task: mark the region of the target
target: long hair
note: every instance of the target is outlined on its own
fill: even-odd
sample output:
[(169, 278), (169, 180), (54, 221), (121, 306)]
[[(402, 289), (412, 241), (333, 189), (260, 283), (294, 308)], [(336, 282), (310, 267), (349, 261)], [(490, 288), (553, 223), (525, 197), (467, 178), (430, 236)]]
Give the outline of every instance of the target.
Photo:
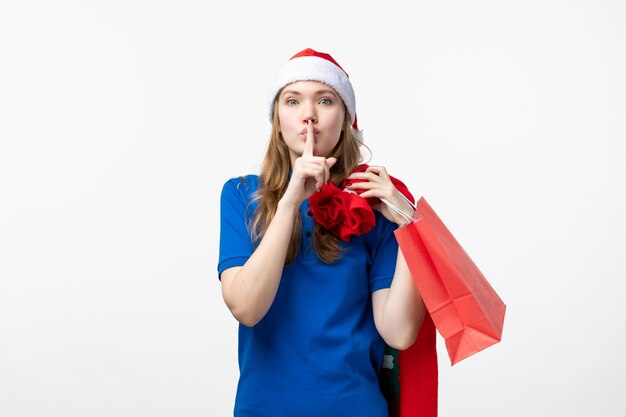
[[(290, 160), (289, 150), (279, 130), (278, 107), (278, 93), (273, 105), (272, 129), (267, 150), (262, 165), (260, 175), (260, 188), (254, 193), (252, 201), (259, 201), (258, 207), (250, 218), (249, 231), (253, 246), (257, 245), (262, 239), (277, 210), (278, 203), (286, 191), (289, 180)], [(339, 185), (364, 160), (360, 150), (360, 146), (368, 147), (358, 140), (353, 133), (349, 112), (345, 109), (345, 115), (339, 141), (328, 157), (334, 157), (338, 160), (330, 169), (330, 180)], [(316, 222), (314, 228), (313, 247), (320, 259), (325, 263), (329, 264), (339, 260), (344, 249), (340, 246), (339, 238), (328, 232)], [(299, 209), (294, 219), (294, 225), (285, 260), (285, 266), (291, 264), (299, 254), (302, 229), (302, 220)]]

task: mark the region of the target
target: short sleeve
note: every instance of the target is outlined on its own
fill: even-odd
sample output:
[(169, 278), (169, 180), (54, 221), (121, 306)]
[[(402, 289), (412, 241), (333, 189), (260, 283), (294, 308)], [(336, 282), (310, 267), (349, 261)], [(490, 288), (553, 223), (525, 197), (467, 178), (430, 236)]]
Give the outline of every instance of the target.
[(397, 228), (396, 224), (388, 220), (381, 214), (376, 221), (381, 223), (380, 227), (377, 231), (376, 241), (373, 247), (372, 256), (372, 263), (369, 272), (369, 278), (370, 292), (374, 292), (378, 290), (390, 287), (394, 276), (397, 261), (398, 245), (394, 232)]
[(221, 279), (221, 273), (226, 269), (237, 266), (243, 266), (253, 253), (250, 235), (247, 228), (248, 192), (248, 188), (245, 184), (245, 178), (237, 177), (239, 178), (232, 178), (225, 183), (222, 189), (220, 204), (220, 236), (218, 270), (218, 279)]

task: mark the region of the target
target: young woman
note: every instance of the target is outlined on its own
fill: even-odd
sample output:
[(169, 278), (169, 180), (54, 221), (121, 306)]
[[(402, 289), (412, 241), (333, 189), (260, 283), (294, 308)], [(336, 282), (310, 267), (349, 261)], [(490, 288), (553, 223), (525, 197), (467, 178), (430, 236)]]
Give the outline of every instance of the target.
[[(347, 74), (330, 55), (307, 49), (297, 54), (281, 67), (272, 80), (268, 102), (272, 131), (260, 174), (229, 179), (223, 186), (221, 197), (221, 229), (218, 271), (225, 303), (239, 323), (239, 379), (234, 411), (236, 417), (252, 416), (277, 417), (388, 416), (387, 405), (379, 387), (378, 376), (386, 344), (397, 349), (406, 349), (414, 342), (425, 314), (425, 308), (392, 232), (407, 221), (380, 201), (385, 199), (409, 214), (413, 213), (384, 167), (361, 165), (363, 141), (357, 127), (354, 92)], [(329, 210), (330, 202), (347, 201), (351, 204), (371, 203), (373, 224), (364, 228)], [(323, 200), (328, 190), (335, 190), (336, 196)], [(337, 193), (339, 184), (348, 184)]]

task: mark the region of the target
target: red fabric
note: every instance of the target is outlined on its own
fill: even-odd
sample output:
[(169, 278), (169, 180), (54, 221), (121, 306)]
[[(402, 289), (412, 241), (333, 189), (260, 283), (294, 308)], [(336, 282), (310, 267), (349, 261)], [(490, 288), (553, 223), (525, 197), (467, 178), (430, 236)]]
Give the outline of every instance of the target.
[(325, 53), (316, 51), (310, 48), (304, 50), (297, 53), (289, 59), (289, 60), (296, 58), (306, 56), (311, 56), (320, 58), (325, 59), (331, 62), (338, 67), (348, 76), (347, 72), (338, 64), (330, 54)]
[(323, 185), (319, 192), (314, 193), (309, 199), (310, 209), (316, 222), (335, 235), (344, 241), (349, 241), (351, 235), (360, 235), (374, 228), (375, 224), (375, 216), (372, 208), (366, 199), (362, 198), (355, 194), (344, 192), (333, 183), (329, 181), (328, 185)]
[[(350, 240), (350, 235), (361, 235), (375, 228), (375, 216), (372, 206), (381, 202), (377, 197), (361, 198), (360, 194), (368, 190), (360, 189), (354, 189), (356, 193), (343, 191), (348, 184), (368, 181), (361, 179), (353, 180), (343, 180), (338, 187), (331, 181), (327, 184), (322, 185), (320, 191), (312, 194), (308, 199), (311, 212), (316, 222), (335, 235), (346, 242)], [(390, 176), (392, 182), (396, 188), (410, 200), (415, 200), (404, 183), (394, 177)], [(355, 168), (354, 172), (365, 172), (368, 167), (366, 163)]]
[[(436, 417), (438, 404), (438, 367), (436, 345), (436, 328), (427, 310), (421, 329), (415, 343), (407, 349), (399, 352), (400, 394), (400, 417)], [(360, 189), (353, 190), (358, 194), (342, 191), (349, 183), (355, 183), (368, 180), (344, 180), (338, 187), (331, 181), (308, 199), (311, 212), (317, 222), (344, 241), (349, 241), (351, 235), (360, 235), (369, 231), (375, 226), (375, 218), (372, 207), (382, 201), (374, 197), (365, 199), (357, 195), (367, 191)], [(390, 176), (395, 187), (412, 202), (416, 201), (402, 181)], [(364, 172), (368, 168), (368, 164), (362, 164), (353, 172)]]
[(436, 345), (436, 329), (432, 320), (427, 311), (421, 328), (415, 343), (407, 349), (399, 351), (400, 393), (400, 417), (436, 417), (438, 409), (438, 367)]

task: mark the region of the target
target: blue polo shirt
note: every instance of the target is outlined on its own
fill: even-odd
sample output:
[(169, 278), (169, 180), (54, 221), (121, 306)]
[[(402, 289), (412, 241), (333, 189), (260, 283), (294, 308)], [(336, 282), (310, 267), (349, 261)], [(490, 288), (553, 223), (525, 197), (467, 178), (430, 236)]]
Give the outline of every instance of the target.
[[(339, 242), (346, 249), (341, 259), (330, 265), (323, 263), (312, 248), (314, 219), (309, 212), (308, 199), (300, 207), (303, 223), (300, 252), (295, 262), (284, 268), (276, 296), (268, 312), (253, 328), (239, 324), (239, 378), (234, 410), (234, 417), (342, 417), (357, 416), (388, 417), (387, 404), (379, 389), (378, 374), (383, 357), (385, 344), (375, 327), (370, 293), (390, 286), (395, 269), (398, 246), (393, 232), (398, 226), (376, 211), (376, 227), (365, 235), (351, 237), (350, 242)], [(258, 204), (251, 202), (252, 193), (259, 187), (259, 178), (255, 174), (230, 179), (224, 184), (221, 195), (221, 220), (218, 277), (226, 269), (244, 264), (254, 251), (246, 225)]]

